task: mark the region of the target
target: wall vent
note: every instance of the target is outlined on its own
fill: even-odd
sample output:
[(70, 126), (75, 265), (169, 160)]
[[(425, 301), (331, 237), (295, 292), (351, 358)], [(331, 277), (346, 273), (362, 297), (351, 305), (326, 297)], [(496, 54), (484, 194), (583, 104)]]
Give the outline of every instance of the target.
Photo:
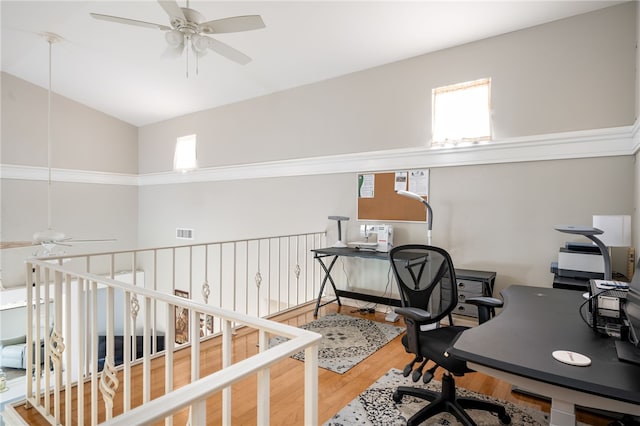
[(176, 228), (176, 238), (178, 239), (182, 239), (193, 240), (194, 238), (193, 233), (194, 235), (194, 231), (193, 229), (181, 228)]

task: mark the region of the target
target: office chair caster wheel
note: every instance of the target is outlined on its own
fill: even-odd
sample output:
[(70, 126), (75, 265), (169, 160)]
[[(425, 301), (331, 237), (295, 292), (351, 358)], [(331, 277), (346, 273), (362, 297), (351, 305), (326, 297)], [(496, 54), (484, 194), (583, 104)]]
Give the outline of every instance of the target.
[(500, 424), (503, 425), (510, 425), (511, 423), (511, 417), (507, 414), (506, 413), (502, 416), (499, 416)]
[(397, 390), (393, 392), (392, 397), (393, 401), (396, 403), (400, 403), (402, 400), (402, 396)]
[(404, 369), (403, 370), (403, 375), (404, 377), (408, 377), (411, 373), (413, 368), (413, 363), (406, 365)]

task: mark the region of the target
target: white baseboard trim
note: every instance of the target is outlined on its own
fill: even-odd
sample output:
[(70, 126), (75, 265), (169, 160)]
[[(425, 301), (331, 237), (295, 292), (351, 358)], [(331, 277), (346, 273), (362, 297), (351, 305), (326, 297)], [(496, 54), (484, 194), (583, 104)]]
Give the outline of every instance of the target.
[[(143, 174), (138, 175), (61, 169), (52, 169), (52, 181), (142, 186), (199, 182), (227, 181), (249, 179), (383, 171), (408, 169), (553, 160), (634, 155), (640, 150), (640, 126), (637, 122), (632, 126), (548, 134), (500, 140), (488, 143), (464, 147), (433, 149), (425, 147), (343, 154), (239, 165), (204, 168), (187, 173), (167, 172)], [(48, 180), (47, 167), (39, 167), (2, 164), (0, 168), (0, 178), (5, 179)]]

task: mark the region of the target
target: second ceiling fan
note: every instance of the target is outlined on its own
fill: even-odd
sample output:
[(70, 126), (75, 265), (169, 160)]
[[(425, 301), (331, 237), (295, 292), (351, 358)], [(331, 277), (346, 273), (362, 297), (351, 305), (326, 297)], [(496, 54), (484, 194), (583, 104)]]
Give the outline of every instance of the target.
[(149, 28), (158, 29), (165, 32), (165, 36), (171, 52), (181, 54), (189, 44), (197, 57), (203, 54), (209, 49), (243, 66), (251, 61), (250, 57), (230, 46), (208, 35), (248, 31), (264, 28), (265, 24), (259, 15), (252, 15), (238, 16), (206, 21), (204, 16), (199, 12), (190, 8), (187, 0), (187, 7), (181, 8), (175, 0), (157, 0), (169, 17), (169, 26), (155, 23), (96, 13), (89, 14), (96, 19)]
[(52, 85), (52, 46), (64, 39), (60, 36), (50, 32), (45, 32), (40, 34), (48, 43), (48, 79), (47, 102), (47, 213), (47, 229), (34, 233), (31, 241), (26, 240), (22, 241), (0, 241), (0, 250), (20, 248), (32, 246), (40, 246), (43, 248), (38, 252), (34, 253), (34, 256), (48, 256), (62, 254), (55, 251), (58, 246), (69, 246), (73, 243), (84, 242), (108, 242), (115, 241), (115, 239), (101, 239), (81, 240), (69, 238), (62, 232), (55, 230), (52, 226), (52, 156), (52, 139), (52, 98), (53, 94)]

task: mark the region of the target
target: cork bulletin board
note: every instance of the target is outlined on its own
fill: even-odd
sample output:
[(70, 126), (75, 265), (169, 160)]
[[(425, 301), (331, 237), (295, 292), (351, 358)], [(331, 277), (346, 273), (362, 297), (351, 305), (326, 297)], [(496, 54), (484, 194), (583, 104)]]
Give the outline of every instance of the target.
[(395, 221), (403, 221), (426, 222), (427, 218), (425, 206), (416, 200), (401, 196), (396, 193), (396, 189), (402, 189), (416, 193), (428, 200), (429, 169), (410, 170), (376, 173), (364, 173), (358, 174), (358, 187), (357, 216), (358, 220)]

